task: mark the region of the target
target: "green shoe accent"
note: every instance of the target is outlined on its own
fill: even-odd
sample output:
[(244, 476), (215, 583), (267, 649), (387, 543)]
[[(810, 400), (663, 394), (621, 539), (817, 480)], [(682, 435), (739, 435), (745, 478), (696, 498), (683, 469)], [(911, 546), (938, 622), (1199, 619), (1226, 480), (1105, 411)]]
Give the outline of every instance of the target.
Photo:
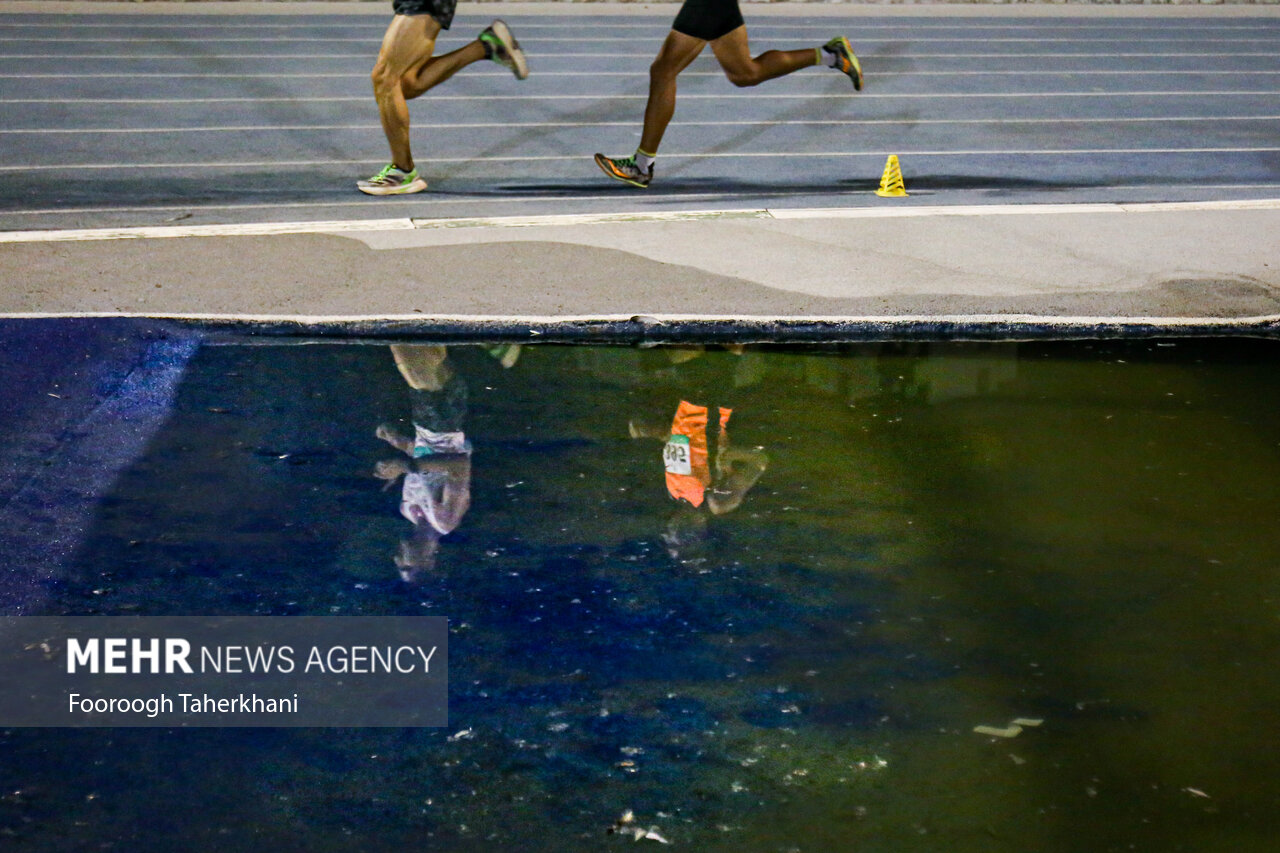
[(486, 58), (496, 62), (511, 70), (518, 80), (526, 79), (529, 73), (527, 61), (524, 52), (506, 24), (501, 19), (496, 19), (477, 37), (485, 47)]
[(851, 80), (856, 91), (861, 91), (863, 86), (863, 76), (860, 64), (847, 38), (843, 36), (837, 36), (829, 41), (822, 49), (829, 53), (834, 54), (836, 61), (835, 68), (848, 76)]
[(419, 192), (427, 188), (427, 182), (419, 176), (418, 170), (414, 168), (407, 173), (399, 169), (393, 164), (389, 164), (371, 178), (357, 182), (357, 188), (366, 194), (377, 195), (409, 194)]
[(593, 156), (596, 164), (605, 174), (614, 179), (639, 188), (647, 188), (653, 177), (653, 167), (651, 164), (647, 171), (642, 172), (631, 157), (623, 158), (610, 158), (598, 153)]

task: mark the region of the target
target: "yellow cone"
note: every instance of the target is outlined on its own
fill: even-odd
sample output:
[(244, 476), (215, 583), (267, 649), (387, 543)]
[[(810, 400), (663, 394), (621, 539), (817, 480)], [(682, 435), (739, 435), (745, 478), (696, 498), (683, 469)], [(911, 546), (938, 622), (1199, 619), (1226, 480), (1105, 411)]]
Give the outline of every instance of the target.
[(904, 197), (908, 195), (905, 190), (899, 163), (897, 156), (892, 154), (888, 157), (881, 180), (879, 188), (875, 191), (878, 196), (887, 197)]

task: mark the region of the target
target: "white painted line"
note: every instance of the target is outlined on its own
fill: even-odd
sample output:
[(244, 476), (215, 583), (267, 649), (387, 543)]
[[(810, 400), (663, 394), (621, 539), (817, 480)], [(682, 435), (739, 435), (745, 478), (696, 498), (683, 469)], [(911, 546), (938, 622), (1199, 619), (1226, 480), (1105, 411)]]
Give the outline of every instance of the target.
[[(672, 121), (668, 127), (702, 127), (877, 126), (963, 125), (1085, 124), (1241, 122), (1280, 121), (1280, 115), (1229, 115), (1225, 116), (1117, 116), (1078, 118), (1030, 118), (900, 119), (730, 120), (724, 121), (704, 120)], [(0, 129), (0, 135), (137, 134), (350, 131), (381, 131), (381, 126), (373, 123), (359, 124), (272, 125), (244, 125), (165, 127), (22, 128)], [(452, 122), (429, 122), (431, 133), (450, 130), (627, 127), (636, 127), (639, 121), (633, 119), (616, 121)]]
[[(1113, 58), (1178, 58), (1183, 59), (1228, 58), (1276, 58), (1275, 51), (1173, 52), (1066, 52), (984, 53), (925, 53), (907, 52), (884, 55), (857, 51), (863, 61), (874, 60), (878, 67), (881, 63), (925, 59), (980, 59), (986, 61), (1017, 58), (1049, 59), (1074, 58), (1097, 60)], [(114, 61), (171, 60), (191, 61), (256, 59), (311, 60), (352, 59), (368, 61), (371, 57), (368, 51), (349, 53), (263, 53), (193, 54), (189, 53), (153, 54), (130, 53), (98, 54), (69, 53), (56, 55), (47, 52), (18, 54), (0, 53), (0, 59), (43, 60), (65, 61), (69, 59)], [(542, 53), (526, 49), (526, 56), (542, 63), (561, 59), (600, 58), (615, 59), (622, 58), (653, 59), (656, 52), (566, 52)], [(714, 57), (704, 53), (698, 58), (705, 63), (715, 62)], [(213, 72), (208, 76), (220, 76)]]
[[(509, 206), (565, 202), (565, 196), (534, 196), (506, 197), (497, 201), (490, 195), (470, 196), (464, 195), (454, 196), (442, 203), (439, 198), (412, 196), (386, 197), (375, 201), (368, 198), (314, 202), (273, 202), (190, 206), (164, 205), (145, 207), (86, 207), (4, 211), (0, 216), (15, 217), (55, 217), (90, 214), (139, 214), (152, 215), (171, 213), (190, 215), (196, 213), (299, 210), (350, 208), (368, 208), (372, 203), (386, 209), (421, 208), (424, 203), (435, 202), (451, 206), (492, 205), (498, 203)], [(1265, 183), (1219, 184), (1111, 184), (1108, 189), (1127, 192), (1176, 189), (1182, 191), (1257, 191), (1280, 192), (1280, 182)], [(747, 194), (730, 192), (701, 192), (697, 193), (672, 193), (660, 195), (663, 202), (691, 202), (732, 201), (742, 198)], [(574, 202), (604, 202), (617, 203), (619, 196), (615, 192), (609, 194), (572, 196)], [(870, 190), (849, 190), (826, 193), (829, 197), (853, 199), (865, 196)], [(795, 193), (787, 191), (763, 191), (749, 194), (749, 198), (794, 197)]]
[(383, 219), (379, 220), (364, 220), (171, 226), (5, 232), (0, 232), (0, 243), (40, 243), (195, 237), (262, 236), (310, 233), (339, 233), (406, 230), (413, 230), (415, 226), (411, 219)]
[[(1280, 315), (1258, 315), (1242, 317), (1087, 316), (1020, 314), (853, 315), (749, 315), (658, 314), (646, 315), (659, 323), (646, 327), (649, 332), (660, 331), (660, 324), (706, 323), (727, 325), (759, 323), (784, 327), (804, 324), (861, 325), (880, 327), (909, 327), (922, 324), (946, 324), (962, 326), (1009, 325), (1049, 326), (1058, 329), (1090, 330), (1098, 327), (1139, 326), (1173, 330), (1200, 327), (1218, 329), (1249, 328), (1280, 323)], [(404, 323), (428, 325), (457, 323), (468, 326), (527, 327), (531, 340), (544, 333), (533, 327), (592, 323), (629, 323), (635, 315), (484, 315), (473, 314), (345, 315), (111, 312), (65, 312), (0, 312), (0, 319), (71, 319), (130, 318), (200, 322), (325, 325), (359, 322)]]
[(1045, 204), (972, 205), (819, 209), (768, 209), (771, 219), (786, 220), (864, 218), (903, 218), (949, 216), (992, 216), (1182, 212), (1280, 210), (1280, 199), (1260, 199), (1256, 200), (1222, 200), (1187, 202)]
[[(1280, 70), (1236, 69), (1218, 70), (1174, 70), (1158, 68), (1141, 70), (1052, 69), (976, 70), (908, 70), (891, 72), (893, 77), (925, 77), (1050, 76), (1054, 77), (1079, 76), (1139, 76), (1143, 75), (1191, 77), (1263, 76), (1280, 74)], [(46, 73), (22, 74), (0, 74), (0, 79), (28, 80), (137, 79), (216, 79), (221, 80), (244, 79), (339, 79), (362, 80), (368, 77), (368, 71), (356, 72), (265, 72), (243, 73), (205, 72), (98, 72), (78, 74)], [(633, 78), (642, 75), (640, 70), (614, 71), (576, 70), (572, 71), (541, 71), (537, 76), (591, 79), (612, 77)], [(693, 77), (724, 77), (723, 71), (685, 71), (679, 76), (683, 79)], [(472, 72), (468, 78), (510, 78), (508, 73), (494, 72)], [(537, 99), (542, 96), (533, 94), (526, 97)]]
[[(855, 21), (859, 31), (963, 31), (1042, 31), (1068, 29), (1073, 33), (1090, 30), (1113, 31), (1182, 31), (1183, 22), (1112, 19), (1105, 24), (1076, 20), (1065, 21), (1042, 18), (1033, 23), (1002, 23), (994, 21), (934, 23), (912, 20), (890, 23), (867, 21), (847, 10), (817, 7), (810, 11), (827, 15), (811, 22), (786, 23), (767, 15), (771, 12), (792, 16), (793, 10), (764, 8), (753, 4), (749, 12), (765, 16), (752, 18), (752, 30), (829, 30), (829, 17), (843, 17)], [(350, 19), (335, 23), (315, 21), (280, 23), (265, 21), (249, 23), (203, 18), (198, 25), (178, 21), (170, 23), (144, 22), (134, 17), (116, 22), (87, 21), (70, 16), (53, 22), (6, 21), (6, 29), (37, 29), (64, 32), (82, 29), (185, 30), (197, 25), (202, 31), (219, 29), (260, 31), (275, 29), (293, 32), (330, 29), (348, 32), (364, 29), (377, 36), (385, 31), (385, 15), (371, 21)], [(655, 28), (654, 18), (674, 18), (675, 6), (659, 8), (610, 9), (606, 7), (589, 7), (592, 12), (550, 10), (565, 21), (548, 22), (527, 18), (520, 21), (519, 30), (614, 30), (635, 29), (649, 32)], [(1036, 8), (1018, 9), (1019, 14), (1047, 13), (1079, 18), (1086, 14), (1127, 11), (1180, 15), (1197, 18), (1196, 27), (1205, 32), (1257, 31), (1268, 26), (1262, 20), (1246, 23), (1225, 22), (1218, 16), (1229, 13), (1252, 18), (1275, 17), (1275, 10), (1242, 8), (1206, 10), (1209, 14), (1193, 9), (1129, 10), (1079, 9), (1061, 8), (1055, 9)], [(934, 17), (949, 12), (970, 13), (986, 17), (997, 13), (987, 9), (939, 9), (901, 10), (866, 8), (857, 10), (879, 17), (895, 12), (921, 12)], [(614, 12), (645, 21), (637, 22), (618, 21), (598, 22), (590, 20), (594, 11)], [(490, 18), (475, 14), (459, 14), (456, 19), (461, 29), (464, 24), (482, 25)], [(235, 14), (246, 11), (283, 12), (288, 8), (240, 7)], [(146, 10), (114, 7), (111, 14)], [(185, 7), (180, 14), (201, 12), (201, 7)], [(374, 15), (383, 10), (364, 9), (365, 14)]]
[[(250, 37), (215, 36), (181, 37), (93, 37), (91, 44), (183, 44), (204, 45), (222, 43), (272, 44), (345, 43), (370, 44), (376, 53), (380, 33), (357, 37), (301, 36)], [(1083, 36), (1061, 37), (918, 37), (913, 35), (906, 38), (911, 44), (969, 42), (985, 44), (1072, 44), (1086, 41), (1091, 44), (1132, 43), (1132, 36), (1114, 37)], [(1269, 37), (1249, 37), (1233, 38), (1211, 37), (1153, 36), (1145, 38), (1146, 42), (1201, 45), (1210, 44), (1280, 44), (1280, 34)], [(76, 44), (83, 46), (87, 41), (83, 37), (19, 36), (0, 36), (0, 43)], [(538, 44), (557, 43), (583, 44), (582, 35), (539, 37)], [(590, 41), (594, 43), (610, 42), (635, 43), (636, 36), (591, 36)], [(662, 27), (650, 27), (657, 40), (665, 33)]]
[[(819, 93), (778, 93), (760, 92), (680, 93), (680, 100), (714, 100), (718, 102), (740, 98), (756, 101), (769, 100), (876, 100), (901, 101), (947, 99), (957, 100), (1008, 99), (1164, 97), (1184, 99), (1202, 97), (1247, 97), (1280, 95), (1280, 89), (1255, 90), (1187, 90), (1169, 91), (1147, 90), (1087, 92), (1075, 91), (996, 92), (873, 93), (841, 92)], [(330, 104), (342, 102), (372, 103), (372, 96), (336, 96), (164, 98), (0, 98), (0, 104), (57, 105), (77, 104), (100, 105), (126, 104), (170, 106), (180, 104), (249, 103), (315, 103)], [(469, 104), (481, 101), (527, 101), (534, 104), (547, 101), (647, 101), (647, 94), (612, 93), (576, 94), (500, 94), (432, 95), (427, 99), (432, 103), (459, 101)]]
[[(30, 164), (0, 166), (0, 173), (81, 170), (85, 171), (130, 170), (265, 169), (280, 169), (323, 166), (370, 167), (382, 162), (363, 159), (319, 160), (142, 163)], [(1167, 148), (1001, 149), (917, 150), (900, 149), (896, 152), (899, 157), (1011, 157), (1131, 155), (1242, 154), (1280, 152), (1280, 147), (1272, 146), (1242, 147)], [(884, 157), (888, 150), (857, 150), (805, 152), (791, 151), (741, 152), (663, 153), (664, 162), (721, 159), (767, 159)], [(583, 154), (567, 155), (530, 155), (451, 157), (434, 157), (423, 162), (435, 165), (448, 164), (547, 162), (577, 162), (583, 160)]]
[(206, 225), (0, 232), (0, 243), (48, 243), (201, 237), (264, 236), (287, 234), (324, 234), (379, 231), (436, 230), (475, 228), (572, 227), (608, 224), (757, 219), (788, 220), (965, 216), (1017, 216), (1038, 215), (1280, 210), (1280, 198), (1255, 200), (1184, 202), (978, 205), (896, 207), (889, 205), (855, 208), (773, 209), (757, 208), (685, 211), (631, 212), (427, 219), (398, 219)]
[(774, 218), (767, 209), (740, 209), (732, 210), (677, 211), (585, 214), (555, 214), (524, 216), (485, 217), (446, 219), (413, 219), (414, 227), (421, 230), (456, 229), (460, 228), (523, 227), (549, 226), (554, 227), (605, 224), (624, 222), (665, 222), (742, 219), (769, 219)]
[[(972, 32), (993, 30), (1010, 31), (1037, 31), (1068, 29), (1073, 33), (1088, 30), (1133, 30), (1162, 32), (1180, 29), (1178, 24), (1118, 20), (1106, 24), (1051, 21), (1030, 24), (980, 23), (933, 24), (910, 21), (888, 24), (857, 20), (858, 32), (884, 30), (896, 32), (906, 29), (912, 33), (935, 30)], [(384, 21), (328, 23), (309, 21), (305, 25), (294, 22), (284, 24), (262, 23), (210, 22), (206, 19), (197, 24), (202, 31), (220, 29), (260, 31), (274, 29), (291, 31), (332, 29), (347, 32), (364, 29), (375, 35), (381, 35), (385, 29)], [(35, 29), (65, 32), (81, 29), (180, 30), (190, 29), (192, 25), (184, 22), (166, 23), (123, 22), (113, 23), (84, 21), (70, 17), (55, 23), (5, 22), (6, 29)], [(596, 29), (612, 31), (627, 29), (653, 31), (657, 25), (650, 20), (642, 23), (577, 21), (553, 22), (522, 20), (519, 25), (520, 30), (565, 30), (574, 31)], [(764, 18), (752, 20), (751, 30), (775, 30), (828, 31), (830, 22), (798, 23), (783, 23)], [(1221, 32), (1240, 31), (1256, 33), (1260, 27), (1259, 23), (1241, 24), (1206, 19), (1196, 22), (1202, 31)], [(460, 15), (455, 19), (461, 24), (464, 20), (482, 22), (488, 20), (482, 16)], [(1236, 12), (1253, 14), (1252, 10), (1241, 9)], [(985, 15), (991, 13), (984, 10), (973, 10)], [(676, 7), (672, 6), (670, 17), (674, 17)], [(1260, 9), (1256, 13), (1263, 14), (1270, 10)], [(565, 16), (578, 17), (569, 11)]]

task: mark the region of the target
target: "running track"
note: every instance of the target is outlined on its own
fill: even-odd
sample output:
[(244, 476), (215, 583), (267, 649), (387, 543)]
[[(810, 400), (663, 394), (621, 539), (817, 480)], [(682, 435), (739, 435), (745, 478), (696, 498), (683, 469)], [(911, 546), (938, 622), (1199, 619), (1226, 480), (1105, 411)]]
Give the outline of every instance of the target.
[[(381, 167), (387, 156), (367, 78), (387, 17), (378, 15), (0, 14), (0, 231), (157, 225), (677, 211), (681, 210), (1264, 199), (1280, 197), (1280, 17), (1023, 17), (994, 6), (989, 17), (874, 17), (862, 10), (844, 17), (746, 14), (755, 50), (810, 46), (845, 31), (863, 60), (868, 83), (859, 95), (839, 73), (814, 68), (743, 91), (729, 85), (707, 51), (682, 75), (679, 107), (662, 149), (655, 185), (646, 192), (607, 182), (590, 160), (592, 153), (630, 154), (638, 140), (650, 62), (675, 13), (595, 16), (586, 5), (555, 15), (525, 15), (508, 5), (502, 12), (528, 51), (532, 75), (522, 83), (494, 63), (479, 63), (411, 105), (415, 153), (432, 188), (417, 196), (379, 200), (357, 194), (353, 182)], [(884, 200), (872, 194), (889, 153), (899, 155), (911, 198)], [(461, 14), (438, 47), (448, 51), (472, 37), (489, 19)]]

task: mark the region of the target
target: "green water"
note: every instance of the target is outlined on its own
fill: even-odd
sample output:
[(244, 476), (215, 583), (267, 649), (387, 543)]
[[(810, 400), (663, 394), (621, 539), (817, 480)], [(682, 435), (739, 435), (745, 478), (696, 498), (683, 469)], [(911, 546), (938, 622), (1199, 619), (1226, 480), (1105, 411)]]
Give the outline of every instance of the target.
[[(471, 447), (468, 509), (416, 568), (402, 558), (421, 530), (400, 513), (403, 478), (375, 478), (379, 464), (409, 457), (374, 435), (379, 424), (412, 433), (410, 380), (385, 346), (210, 346), (193, 355), (164, 425), (102, 498), (73, 557), (41, 595), (44, 613), (422, 613), (450, 618), (450, 727), (446, 730), (5, 730), (0, 745), (7, 794), (0, 796), (0, 828), (16, 849), (593, 850), (630, 846), (637, 826), (687, 849), (750, 851), (1272, 851), (1280, 838), (1280, 677), (1280, 541), (1273, 522), (1280, 503), (1280, 349), (1272, 342), (1222, 340), (717, 349), (525, 347), (509, 368), (482, 348), (457, 346), (418, 365), (432, 384), (444, 363), (466, 388), (461, 424)], [(681, 508), (666, 485), (663, 450), (680, 400), (733, 409), (710, 453), (723, 452), (701, 508)], [(1008, 738), (973, 731), (1031, 720)]]

